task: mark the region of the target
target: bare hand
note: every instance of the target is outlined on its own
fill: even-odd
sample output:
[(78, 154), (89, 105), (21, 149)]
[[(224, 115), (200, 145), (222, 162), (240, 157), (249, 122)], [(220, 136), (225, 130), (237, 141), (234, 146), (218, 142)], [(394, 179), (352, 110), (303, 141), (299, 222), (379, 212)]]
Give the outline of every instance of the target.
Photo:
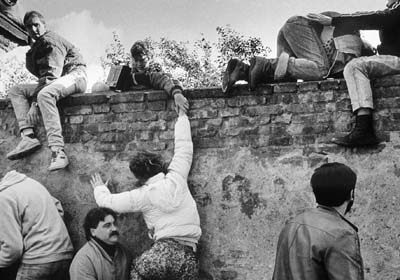
[(182, 111), (186, 114), (186, 112), (189, 108), (189, 104), (188, 100), (184, 97), (182, 93), (178, 93), (174, 95), (175, 107), (176, 112), (179, 114), (181, 110)]
[(40, 120), (39, 114), (39, 110), (37, 106), (37, 105), (32, 104), (29, 110), (27, 115), (29, 123), (32, 125), (33, 125), (37, 124)]
[(99, 173), (96, 173), (91, 176), (90, 184), (91, 183), (93, 189), (94, 189), (99, 186), (103, 186), (103, 185), (107, 186), (108, 182), (108, 180), (104, 183)]
[(318, 14), (310, 13), (305, 17), (308, 19), (315, 22), (319, 23), (323, 25), (328, 26), (332, 24), (332, 18), (328, 16), (322, 14)]

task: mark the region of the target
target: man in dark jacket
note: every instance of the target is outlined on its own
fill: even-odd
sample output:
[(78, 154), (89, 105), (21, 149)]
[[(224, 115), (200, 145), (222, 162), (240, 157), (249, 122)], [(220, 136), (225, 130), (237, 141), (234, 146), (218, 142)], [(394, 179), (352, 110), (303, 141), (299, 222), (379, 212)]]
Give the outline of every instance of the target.
[(387, 0), (387, 9), (381, 11), (362, 13), (358, 13), (329, 17), (319, 14), (309, 14), (308, 18), (326, 26), (331, 25), (335, 27), (349, 26), (354, 29), (367, 30), (379, 30), (381, 43), (378, 47), (379, 56), (361, 57), (353, 60), (344, 68), (344, 77), (346, 81), (352, 105), (352, 109), (356, 117), (356, 123), (352, 131), (346, 136), (333, 138), (331, 141), (339, 145), (352, 147), (372, 145), (379, 143), (373, 129), (373, 121), (372, 112), (374, 108), (370, 80), (389, 75), (400, 74), (400, 0)]
[(317, 208), (307, 210), (285, 225), (279, 236), (273, 280), (326, 280), (335, 279), (364, 280), (363, 264), (360, 249), (360, 245), (357, 228), (343, 217), (350, 209), (354, 199), (354, 192), (356, 181), (356, 174), (346, 165), (338, 163), (327, 163), (316, 169), (311, 179), (311, 185), (318, 204)]
[(59, 100), (71, 94), (85, 91), (87, 82), (86, 70), (86, 66), (81, 55), (75, 47), (65, 39), (53, 32), (47, 30), (44, 18), (39, 12), (31, 11), (26, 13), (23, 20), (31, 41), (31, 48), (26, 55), (26, 68), (34, 75), (38, 78), (38, 84), (24, 84), (18, 85), (12, 88), (9, 93), (9, 97), (11, 100), (21, 133), (22, 139), (15, 149), (7, 154), (7, 158), (11, 160), (19, 159), (27, 155), (40, 148), (41, 144), (35, 135), (33, 129), (39, 118), (39, 112), (40, 110), (47, 134), (48, 144), (52, 152), (51, 161), (49, 171), (60, 169), (66, 167), (69, 162), (64, 150), (64, 143), (59, 113), (56, 103)]

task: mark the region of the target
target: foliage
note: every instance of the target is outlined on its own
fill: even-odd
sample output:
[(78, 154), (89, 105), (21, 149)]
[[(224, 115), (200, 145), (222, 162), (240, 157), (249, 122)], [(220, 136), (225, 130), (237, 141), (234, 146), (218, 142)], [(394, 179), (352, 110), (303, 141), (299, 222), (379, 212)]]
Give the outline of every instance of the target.
[[(193, 43), (192, 45), (188, 42), (180, 42), (166, 38), (161, 38), (158, 42), (149, 37), (144, 40), (150, 51), (150, 57), (151, 61), (159, 63), (164, 71), (171, 74), (175, 78), (181, 81), (184, 86), (190, 88), (203, 87), (220, 86), (221, 77), (227, 63), (231, 57), (236, 57), (247, 61), (251, 57), (255, 55), (267, 56), (271, 49), (264, 46), (259, 38), (252, 37), (246, 38), (227, 25), (226, 27), (217, 27), (216, 31), (219, 36), (218, 42), (213, 44), (201, 34), (201, 38)], [(103, 68), (112, 64), (118, 65), (120, 64), (129, 65), (130, 56), (125, 50), (121, 43), (117, 33), (113, 31), (113, 42), (106, 48), (105, 55), (102, 61)]]

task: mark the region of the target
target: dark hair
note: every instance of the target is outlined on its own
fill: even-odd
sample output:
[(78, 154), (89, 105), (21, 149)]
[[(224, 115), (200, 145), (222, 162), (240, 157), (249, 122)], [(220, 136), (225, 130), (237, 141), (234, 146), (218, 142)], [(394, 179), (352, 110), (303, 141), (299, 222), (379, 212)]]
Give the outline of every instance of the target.
[(44, 16), (40, 13), (36, 11), (29, 11), (25, 13), (23, 20), (24, 26), (26, 27), (29, 20), (35, 17), (39, 18), (41, 21), (41, 22), (45, 24), (46, 23), (45, 20)]
[(130, 170), (139, 181), (145, 181), (151, 177), (161, 172), (167, 173), (165, 168), (163, 159), (161, 155), (151, 152), (142, 150), (137, 152), (130, 161), (129, 166)]
[(330, 207), (334, 207), (342, 205), (343, 203), (351, 198), (351, 191), (355, 188), (357, 176), (352, 169), (345, 165), (341, 163), (334, 162), (324, 164), (315, 170), (311, 178), (311, 185), (318, 204)]
[(98, 207), (91, 209), (87, 214), (85, 218), (83, 228), (84, 226), (85, 235), (87, 240), (88, 240), (92, 237), (90, 229), (94, 228), (98, 228), (97, 227), (100, 221), (104, 221), (105, 218), (109, 215), (111, 215), (116, 221), (117, 217), (117, 214), (111, 209), (104, 207)]
[(138, 56), (142, 56), (150, 54), (149, 53), (149, 46), (143, 41), (136, 41), (132, 46), (130, 50), (132, 57)]

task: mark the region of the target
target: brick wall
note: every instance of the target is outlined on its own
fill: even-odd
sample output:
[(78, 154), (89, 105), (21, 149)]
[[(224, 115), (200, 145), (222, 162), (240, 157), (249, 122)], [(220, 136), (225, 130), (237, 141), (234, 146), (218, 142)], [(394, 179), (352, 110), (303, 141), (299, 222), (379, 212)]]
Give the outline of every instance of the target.
[[(359, 227), (367, 279), (395, 279), (400, 276), (399, 233), (400, 223), (397, 216), (400, 211), (399, 194), (400, 158), (400, 77), (394, 76), (374, 82), (376, 102), (375, 124), (378, 136), (384, 141), (375, 148), (343, 148), (329, 143), (329, 139), (338, 133), (345, 133), (350, 129), (351, 111), (345, 84), (343, 80), (267, 85), (249, 93), (243, 85), (236, 88), (232, 95), (226, 96), (217, 88), (189, 90), (185, 93), (190, 101), (190, 116), (195, 152), (189, 184), (200, 213), (203, 233), (200, 245), (201, 279), (271, 279), (278, 235), (285, 221), (307, 207), (313, 207), (315, 203), (309, 184), (309, 178), (316, 167), (327, 161), (341, 161), (357, 171), (358, 181), (354, 211), (349, 217)], [(51, 152), (44, 148), (26, 159), (10, 162), (4, 156), (18, 141), (15, 117), (8, 101), (0, 101), (0, 154), (3, 159), (0, 164), (0, 171), (16, 169), (38, 180), (48, 187), (51, 193), (62, 201), (67, 214), (66, 221), (75, 246), (79, 248), (85, 242), (82, 227), (82, 221), (87, 211), (95, 205), (89, 180), (92, 173), (101, 171), (105, 178), (110, 178), (110, 188), (114, 193), (130, 189), (135, 181), (128, 168), (128, 158), (139, 147), (161, 152), (169, 160), (173, 150), (173, 127), (176, 117), (172, 103), (162, 91), (133, 91), (121, 93), (108, 92), (74, 95), (60, 103), (67, 152), (72, 162), (67, 169), (49, 173), (47, 169)], [(120, 223), (124, 243), (137, 256), (150, 245), (142, 217), (136, 214), (123, 214)], [(45, 132), (41, 126), (38, 132), (45, 145)]]

